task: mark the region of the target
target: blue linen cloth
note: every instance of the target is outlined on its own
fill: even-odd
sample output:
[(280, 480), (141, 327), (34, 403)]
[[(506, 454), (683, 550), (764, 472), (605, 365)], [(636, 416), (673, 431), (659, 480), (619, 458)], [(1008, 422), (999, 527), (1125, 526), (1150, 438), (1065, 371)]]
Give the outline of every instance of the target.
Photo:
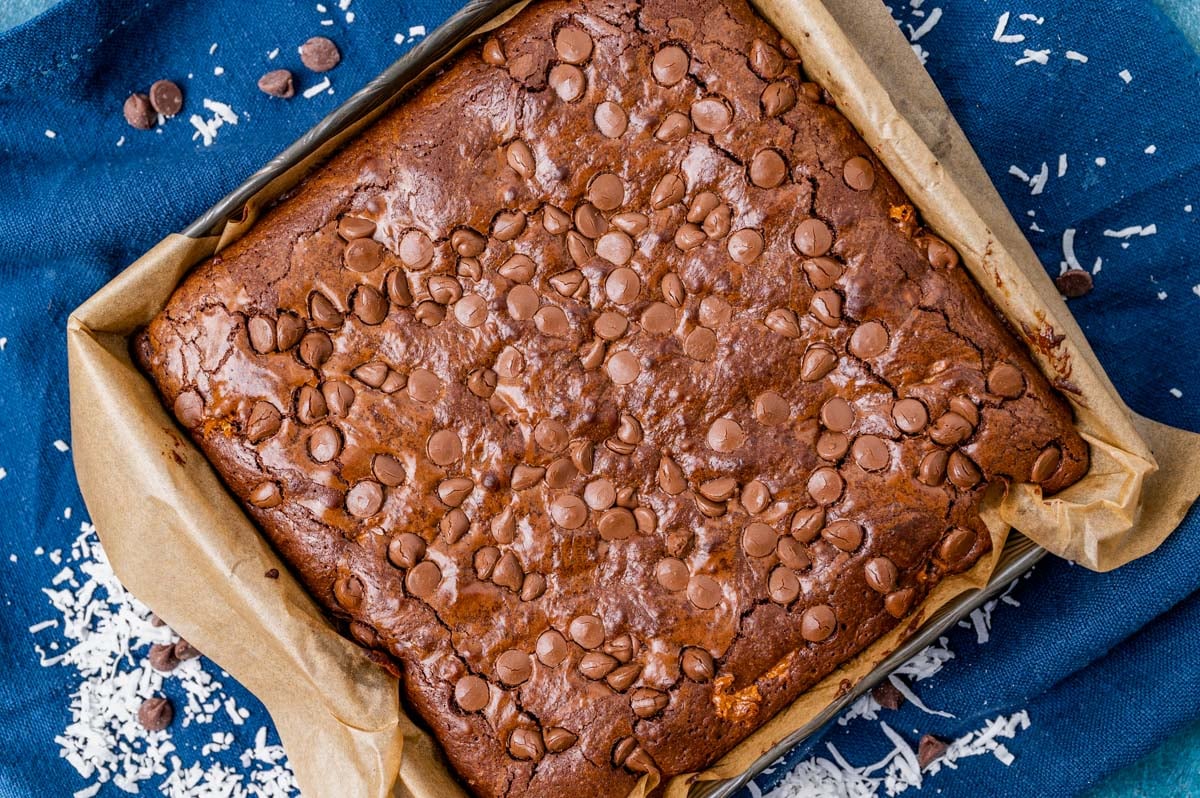
[[(52, 443), (69, 439), (64, 328), (69, 312), (165, 234), (180, 229), (408, 48), (423, 26), (430, 30), (454, 10), (454, 0), (356, 0), (346, 8), (285, 0), (69, 0), (0, 37), (0, 418), (0, 596), (0, 741), (0, 798), (70, 795), (88, 785), (60, 755), (54, 739), (68, 721), (67, 698), (79, 679), (69, 668), (40, 667), (32, 626), (53, 615), (42, 593), (60, 567), (33, 552), (69, 546), (84, 512), (69, 456)], [(1068, 249), (1090, 271), (1100, 264), (1094, 293), (1070, 305), (1121, 394), (1135, 410), (1158, 420), (1200, 432), (1200, 370), (1197, 365), (1200, 265), (1195, 258), (1200, 210), (1200, 111), (1197, 57), (1148, 0), (1043, 0), (1034, 16), (995, 0), (893, 0), (893, 10), (1049, 271), (1056, 275)], [(927, 706), (955, 716), (930, 715), (910, 705), (880, 717), (914, 746), (920, 732), (956, 738), (997, 717), (1026, 711), (1030, 726), (1003, 742), (1016, 759), (1007, 768), (991, 755), (965, 758), (925, 782), (941, 795), (1069, 795), (1145, 753), (1200, 713), (1200, 520), (1194, 511), (1162, 549), (1114, 573), (1101, 575), (1048, 559), (993, 612), (989, 642), (979, 644), (975, 629), (951, 630), (947, 644), (956, 654), (937, 674), (912, 685)], [(268, 720), (262, 707), (228, 678), (220, 679), (253, 720), (172, 729), (181, 760), (239, 768), (237, 753)], [(872, 764), (895, 747), (876, 722), (861, 719), (829, 727), (756, 782), (764, 792), (810, 755), (830, 758), (829, 743), (852, 765)], [(334, 92), (284, 102), (261, 95), (254, 82), (268, 68), (291, 68), (302, 92), (320, 79), (300, 66), (296, 46), (312, 34), (333, 37), (345, 58), (329, 75)], [(185, 110), (154, 133), (132, 130), (120, 115), (124, 97), (163, 76), (184, 88)], [(193, 136), (189, 115), (215, 118), (202, 97), (229, 104), (239, 122), (222, 126), (209, 147)], [(229, 752), (201, 754), (213, 731), (231, 732), (238, 742)], [(121, 794), (109, 783), (99, 795)]]

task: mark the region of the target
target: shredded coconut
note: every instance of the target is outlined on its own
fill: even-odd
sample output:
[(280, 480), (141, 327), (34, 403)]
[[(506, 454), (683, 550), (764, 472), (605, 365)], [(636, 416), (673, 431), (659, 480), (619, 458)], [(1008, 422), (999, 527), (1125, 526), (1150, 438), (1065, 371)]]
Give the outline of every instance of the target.
[(330, 87), (331, 83), (329, 78), (325, 76), (322, 81), (312, 86), (303, 92), (303, 96), (307, 99), (310, 99), (318, 95)]
[(61, 626), (58, 640), (34, 647), (43, 666), (71, 667), (79, 681), (69, 698), (70, 721), (55, 739), (63, 756), (89, 784), (73, 794), (78, 798), (94, 797), (107, 782), (126, 792), (137, 793), (147, 780), (159, 781), (159, 791), (168, 798), (278, 798), (299, 795), (281, 746), (266, 744), (266, 728), (260, 729), (253, 747), (239, 753), (244, 772), (236, 773), (218, 763), (202, 761), (212, 754), (233, 748), (235, 735), (218, 731), (200, 752), (200, 759), (185, 765), (169, 731), (148, 732), (137, 722), (137, 712), (144, 699), (160, 694), (168, 678), (183, 690), (186, 700), (177, 707), (176, 722), (184, 726), (213, 721), (205, 707), (234, 702), (198, 659), (185, 661), (168, 675), (151, 669), (145, 654), (152, 643), (169, 643), (175, 638), (169, 628), (152, 626), (150, 610), (129, 594), (116, 578), (91, 524), (85, 522), (71, 547), (67, 564), (43, 591), (60, 617), (30, 626), (31, 635)]

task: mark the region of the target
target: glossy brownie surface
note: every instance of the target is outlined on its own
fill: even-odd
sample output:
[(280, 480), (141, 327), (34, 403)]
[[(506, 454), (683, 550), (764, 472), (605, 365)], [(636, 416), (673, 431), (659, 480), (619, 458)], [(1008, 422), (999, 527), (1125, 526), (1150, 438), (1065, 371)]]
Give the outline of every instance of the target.
[(136, 343), (136, 353), (176, 415), (307, 587), (360, 643), (399, 664), (407, 703), (434, 733), (465, 783), (479, 796), (624, 796), (646, 771), (666, 776), (702, 768), (904, 617), (943, 575), (968, 569), (991, 545), (977, 512), (988, 483), (1033, 480), (1052, 493), (1085, 474), (1088, 454), (1065, 404), (982, 298), (950, 247), (921, 227), (911, 203), (845, 119), (802, 76), (793, 50), (740, 0), (536, 2), (351, 143), (226, 251), (195, 269)]

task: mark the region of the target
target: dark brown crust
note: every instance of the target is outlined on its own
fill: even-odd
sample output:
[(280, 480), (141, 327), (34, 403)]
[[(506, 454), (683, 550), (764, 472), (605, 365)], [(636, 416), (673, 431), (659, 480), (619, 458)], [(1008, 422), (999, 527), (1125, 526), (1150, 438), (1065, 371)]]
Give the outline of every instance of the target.
[[(798, 96), (794, 109), (765, 119), (760, 98), (767, 83), (751, 69), (747, 54), (758, 52), (770, 72), (780, 38), (740, 0), (546, 1), (532, 6), (497, 34), (506, 63), (486, 64), (476, 46), (330, 161), (235, 244), (191, 274), (135, 344), (135, 355), (232, 490), (313, 594), (363, 643), (401, 663), (406, 703), (430, 726), (464, 781), (480, 796), (622, 796), (647, 768), (669, 775), (702, 768), (897, 622), (865, 575), (868, 561), (886, 556), (899, 574), (887, 600), (901, 616), (944, 574), (969, 568), (990, 546), (977, 509), (988, 482), (1029, 480), (1035, 461), (1056, 446), (1062, 462), (1042, 480), (1049, 493), (1077, 481), (1087, 470), (1087, 449), (1062, 401), (941, 242), (919, 228), (909, 201), (842, 116), (782, 57), (779, 76)], [(611, 302), (604, 281), (617, 266), (595, 256), (579, 265), (588, 282), (581, 299), (561, 296), (549, 278), (576, 267), (564, 239), (543, 228), (548, 203), (569, 212), (585, 200), (590, 179), (611, 170), (625, 188), (621, 210), (648, 215), (630, 264), (641, 280), (634, 302)], [(460, 276), (457, 289), (484, 298), (489, 319), (479, 328), (462, 326), (453, 303), (440, 323), (427, 327), (406, 302), (390, 302), (383, 324), (365, 324), (351, 311), (351, 291), (368, 284), (385, 293), (388, 273), (400, 269), (417, 303), (431, 298), (430, 276), (457, 274), (450, 233), (466, 226), (487, 235), (501, 209), (525, 211), (527, 226), (514, 243), (489, 238), (478, 280)], [(508, 649), (533, 654), (539, 634), (586, 614), (601, 617), (607, 651), (630, 634), (641, 673), (623, 693), (581, 674), (579, 645), (555, 668), (531, 656), (531, 677), (516, 689), (499, 683), (496, 659)], [(302, 363), (296, 347), (261, 355), (250, 343), (247, 321), (291, 311), (308, 320), (312, 290), (323, 291), (345, 318), (328, 324), (334, 355), (317, 370)], [(602, 541), (596, 511), (574, 531), (552, 521), (552, 504), (601, 475), (635, 492), (629, 502), (653, 511), (657, 528)], [(981, 418), (958, 446), (986, 480), (972, 490), (916, 480), (923, 456), (942, 447), (930, 440), (931, 425), (965, 398)], [(731, 210), (732, 227), (760, 230), (766, 250), (746, 266), (734, 261), (723, 236), (682, 253), (672, 241), (691, 203), (702, 190), (713, 190)], [(830, 328), (809, 312), (814, 290), (791, 240), (795, 226), (810, 216), (832, 228), (844, 317)], [(514, 465), (547, 466), (566, 453), (548, 453), (532, 431), (544, 419), (560, 420), (571, 439), (595, 444), (595, 467), (559, 488), (511, 488)], [(836, 466), (847, 487), (827, 515), (860, 523), (864, 541), (844, 552), (825, 537), (788, 536), (796, 512), (813, 506), (808, 477), (822, 465)], [(854, 404), (850, 439), (881, 438), (887, 465), (865, 471), (851, 455), (827, 465), (816, 453), (822, 404), (837, 395)], [(796, 569), (801, 597), (785, 605), (773, 601), (766, 586), (780, 556), (747, 557), (740, 535), (755, 520), (796, 541), (812, 565)], [(542, 334), (533, 321), (512, 319), (506, 306), (514, 284), (496, 271), (514, 251), (533, 257), (538, 303), (565, 312), (566, 337)], [(582, 65), (587, 93), (567, 104), (545, 83), (557, 57), (553, 37), (564, 25), (586, 31), (594, 49)], [(687, 112), (704, 95), (723, 96), (734, 116), (728, 129), (664, 144), (652, 136), (668, 111)], [(404, 588), (408, 571), (388, 562), (388, 542), (406, 531), (422, 537), (443, 578), (426, 603)], [(347, 492), (372, 478), (372, 457), (381, 452), (400, 459), (408, 476), (366, 520), (347, 512)], [(344, 267), (338, 221), (346, 215), (378, 220), (383, 263), (364, 274)], [(296, 389), (341, 379), (357, 393), (349, 416), (304, 425), (296, 415)], [(516, 556), (522, 573), (543, 575), (546, 592), (530, 600), (475, 574), (475, 557), (486, 545)], [(694, 491), (718, 476), (766, 483), (772, 503), (753, 518), (735, 497), (702, 516)], [(654, 568), (668, 555), (717, 580), (716, 606), (708, 610), (659, 584)], [(408, 387), (387, 395), (351, 373), (375, 359), (410, 381), (418, 367), (436, 375), (433, 399), (420, 402)], [(700, 302), (711, 295), (728, 301), (733, 319), (711, 321), (717, 350), (710, 361), (690, 358), (683, 342), (700, 322)], [(599, 368), (584, 368), (580, 356), (602, 311), (619, 312), (632, 323)], [(451, 544), (437, 485), (450, 476), (471, 479), (467, 532)], [(663, 299), (667, 273), (677, 273), (685, 293), (672, 333), (654, 334), (638, 326), (644, 310)], [(513, 731), (568, 729), (579, 740), (534, 762), (514, 759)], [(509, 345), (523, 353), (524, 369), (485, 399), (468, 390), (468, 374), (495, 364)], [(669, 89), (651, 79), (651, 57), (668, 42), (687, 49), (691, 74)], [(785, 155), (789, 177), (777, 188), (758, 188), (746, 176), (756, 153), (770, 146)], [(423, 230), (435, 244), (429, 267), (408, 270), (400, 260), (400, 241), (409, 229)], [(847, 353), (853, 331), (870, 320), (886, 328), (886, 350), (864, 360)], [(489, 705), (469, 713), (455, 703), (455, 683), (469, 672), (489, 680)], [(629, 115), (628, 131), (613, 140), (598, 132), (593, 109), (604, 100), (618, 101)], [(338, 429), (342, 452), (325, 466), (309, 457), (309, 435), (327, 421)], [(903, 435), (892, 418), (893, 402), (918, 398), (928, 410), (929, 427)], [(833, 371), (817, 380), (799, 378), (806, 349), (824, 341), (838, 354)], [(651, 193), (667, 170), (686, 177), (686, 198), (654, 212)], [(775, 427), (756, 419), (752, 403), (767, 389), (785, 397), (789, 418)], [(465, 454), (439, 467), (427, 452), (430, 434), (453, 430)], [(638, 687), (656, 687), (670, 698), (660, 714), (639, 720), (629, 702)], [(1016, 366), (1020, 395), (1007, 399), (988, 389), (988, 375), (1000, 362)], [(806, 610), (824, 605), (836, 614), (837, 630), (821, 643), (800, 619)], [(681, 672), (681, 651), (691, 645), (712, 652), (716, 678)], [(715, 451), (709, 427), (721, 418), (734, 420), (746, 441), (731, 451)], [(663, 491), (657, 476), (661, 456), (671, 456), (689, 485), (678, 497)], [(636, 417), (642, 436), (628, 454), (605, 447), (620, 431), (622, 413)], [(868, 159), (875, 177), (869, 190), (848, 186), (845, 165), (853, 156)], [(632, 351), (642, 374), (630, 385), (614, 384), (612, 356)], [(250, 443), (251, 412), (265, 401), (283, 416), (278, 429), (260, 419), (261, 441)], [(490, 524), (508, 506), (519, 520), (514, 542), (495, 539)], [(536, 171), (522, 177), (505, 153), (518, 140), (529, 145)], [(787, 333), (770, 312), (792, 310), (799, 337)], [(282, 501), (264, 498), (272, 482)]]

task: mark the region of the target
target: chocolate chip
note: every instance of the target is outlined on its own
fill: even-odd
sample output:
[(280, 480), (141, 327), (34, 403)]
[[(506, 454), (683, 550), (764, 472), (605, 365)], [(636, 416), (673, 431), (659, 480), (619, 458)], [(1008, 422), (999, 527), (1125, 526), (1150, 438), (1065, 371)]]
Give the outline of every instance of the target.
[(815, 539), (825, 525), (826, 513), (823, 507), (802, 508), (794, 514), (790, 527), (790, 534), (803, 543), (808, 543)]
[(270, 579), (278, 579), (280, 575), (279, 570), (275, 568), (271, 568), (264, 572), (264, 577)]
[[(784, 567), (794, 570), (803, 570), (810, 566), (811, 562), (802, 544), (792, 537), (781, 537), (777, 544), (775, 552)], [(780, 579), (785, 579), (786, 583), (790, 585), (790, 581), (781, 575)]]
[(717, 502), (723, 502), (731, 498), (736, 491), (737, 487), (737, 481), (729, 476), (706, 481), (700, 485), (699, 491), (704, 497)]
[(753, 480), (743, 488), (740, 499), (744, 508), (751, 514), (757, 514), (765, 510), (770, 503), (772, 497), (768, 488), (764, 483), (758, 480)]
[(156, 117), (154, 110), (147, 95), (139, 93), (134, 93), (127, 98), (123, 107), (124, 118), (128, 124), (137, 129), (144, 130), (152, 129), (155, 125)]
[(476, 328), (482, 325), (488, 319), (488, 311), (487, 302), (481, 295), (471, 293), (466, 295), (460, 300), (454, 303), (453, 309), (455, 318), (462, 326), (469, 328)]
[(702, 232), (712, 239), (720, 239), (729, 233), (731, 222), (731, 211), (728, 205), (722, 204), (709, 213), (705, 218), (701, 226)]
[(614, 354), (607, 362), (606, 369), (610, 379), (617, 385), (626, 385), (635, 382), (641, 374), (641, 365), (636, 356), (626, 349)]
[(203, 399), (196, 391), (191, 390), (180, 393), (173, 402), (173, 410), (176, 417), (183, 426), (189, 428), (197, 426), (203, 419), (205, 404)]
[(376, 514), (381, 509), (384, 498), (384, 491), (380, 484), (371, 480), (363, 480), (354, 485), (346, 495), (346, 510), (352, 515), (359, 518), (366, 518)]
[[(799, 253), (811, 257), (823, 256), (829, 251), (832, 245), (832, 234), (828, 226), (821, 219), (811, 218), (803, 221), (798, 224), (793, 234), (793, 244)], [(827, 285), (820, 288), (828, 288)]]
[(685, 295), (685, 291), (681, 280), (676, 273), (670, 272), (663, 277), (660, 283), (660, 288), (664, 299), (671, 307), (678, 308), (682, 306)]
[(692, 646), (683, 648), (681, 655), (681, 668), (684, 674), (692, 681), (703, 683), (711, 680), (715, 674), (715, 663), (711, 654), (706, 650)]
[(170, 80), (163, 79), (157, 81), (151, 85), (149, 95), (149, 102), (156, 112), (166, 117), (174, 117), (183, 107), (183, 96), (180, 87)]
[(593, 206), (602, 211), (613, 211), (624, 203), (625, 185), (617, 175), (608, 172), (599, 174), (590, 181), (588, 188), (587, 197)]
[(687, 75), (690, 64), (689, 56), (681, 47), (674, 45), (668, 45), (657, 52), (652, 61), (651, 69), (654, 79), (660, 84), (668, 87), (677, 84)]
[(660, 460), (657, 472), (657, 481), (660, 488), (665, 492), (671, 495), (677, 495), (686, 489), (686, 481), (680, 468), (674, 461), (664, 455)]
[(810, 283), (814, 289), (821, 290), (832, 288), (843, 274), (844, 269), (841, 263), (829, 257), (816, 257), (804, 261), (802, 267)]
[(710, 425), (706, 437), (706, 442), (709, 448), (722, 453), (730, 453), (741, 447), (745, 441), (745, 435), (740, 425), (732, 419), (722, 417), (717, 419)]
[(595, 247), (596, 254), (613, 264), (619, 266), (624, 266), (631, 259), (634, 249), (633, 242), (628, 235), (620, 231), (608, 231), (598, 240)]
[(683, 177), (674, 172), (668, 172), (657, 181), (651, 192), (651, 207), (656, 210), (664, 209), (683, 200), (686, 192), (686, 182)]
[(513, 758), (526, 761), (536, 761), (541, 759), (544, 755), (545, 750), (542, 735), (537, 730), (522, 727), (514, 730), (509, 738), (508, 751)]
[(331, 70), (340, 62), (341, 56), (337, 47), (328, 37), (311, 37), (299, 47), (300, 58), (305, 67), (315, 72), (321, 73)]
[(838, 327), (842, 314), (842, 296), (836, 292), (831, 290), (823, 290), (815, 293), (810, 303), (810, 313), (824, 325), (830, 327)]
[(593, 42), (590, 36), (582, 29), (571, 26), (560, 28), (555, 37), (554, 43), (557, 54), (565, 62), (571, 64), (581, 64), (587, 61), (593, 51)]
[(337, 307), (330, 298), (320, 291), (314, 291), (309, 297), (309, 316), (315, 326), (328, 330), (336, 329), (344, 323), (344, 315)]
[(957, 252), (945, 242), (935, 236), (928, 236), (926, 240), (927, 244), (927, 259), (934, 268), (943, 269), (952, 268), (958, 264), (959, 258)]
[(706, 97), (693, 103), (691, 107), (691, 119), (696, 128), (702, 132), (712, 134), (720, 132), (729, 126), (732, 121), (732, 111), (723, 99), (716, 97)]
[(279, 98), (290, 98), (294, 96), (295, 90), (293, 76), (289, 70), (283, 69), (269, 71), (261, 76), (257, 82), (258, 89), (267, 95)]
[(690, 602), (699, 609), (705, 610), (714, 608), (719, 604), (722, 598), (722, 590), (720, 584), (710, 576), (704, 575), (693, 575), (690, 580), (687, 589), (687, 595)]
[(892, 408), (892, 416), (898, 428), (904, 433), (913, 434), (920, 432), (928, 424), (928, 413), (923, 403), (919, 400), (911, 398), (906, 398), (895, 402)]
[(831, 347), (822, 343), (817, 343), (808, 348), (802, 359), (800, 376), (802, 380), (809, 382), (820, 380), (830, 372), (837, 364), (837, 356)]
[(743, 531), (741, 538), (742, 549), (748, 556), (759, 558), (768, 556), (774, 552), (778, 541), (778, 536), (774, 529), (766, 524), (756, 522), (748, 525)]
[(857, 465), (865, 471), (879, 471), (888, 467), (890, 460), (890, 451), (883, 439), (873, 435), (863, 435), (855, 439), (851, 451), (851, 455)]
[(1036, 483), (1042, 483), (1047, 481), (1057, 472), (1062, 460), (1061, 450), (1057, 446), (1051, 445), (1042, 451), (1032, 466), (1030, 480)]
[(313, 430), (308, 439), (308, 451), (313, 460), (320, 463), (327, 463), (337, 458), (341, 451), (341, 436), (335, 428), (327, 425), (323, 425)]
[(517, 238), (524, 230), (527, 222), (525, 214), (520, 211), (499, 211), (494, 218), (491, 227), (492, 234), (497, 240), (507, 241)]
[(382, 293), (371, 285), (360, 285), (355, 290), (351, 298), (351, 308), (356, 317), (365, 324), (372, 325), (381, 324), (386, 317), (388, 310), (388, 304)]
[(760, 102), (764, 115), (769, 118), (774, 117), (787, 112), (795, 105), (797, 97), (795, 92), (791, 85), (783, 81), (779, 81), (770, 84), (764, 89), (760, 98)]
[(513, 552), (509, 551), (502, 555), (496, 565), (491, 577), (494, 583), (515, 592), (520, 592), (524, 578), (524, 570), (516, 556)]
[(139, 724), (148, 731), (162, 731), (172, 724), (174, 716), (173, 706), (169, 700), (163, 697), (153, 697), (143, 701), (138, 710), (137, 717)]
[[(516, 140), (509, 144), (506, 150), (506, 160), (509, 166), (515, 170), (522, 178), (528, 179), (534, 176), (536, 169), (536, 165), (533, 153), (524, 141)], [(480, 254), (476, 252), (470, 254)]]
[(864, 568), (865, 579), (868, 585), (874, 591), (885, 594), (895, 589), (899, 577), (898, 570), (894, 563), (886, 557), (875, 557), (868, 561)]
[(152, 644), (147, 658), (152, 668), (161, 672), (171, 672), (179, 665), (179, 661), (175, 654), (175, 648), (174, 644), (168, 643), (166, 644)]
[(264, 481), (255, 487), (251, 492), (248, 499), (251, 504), (263, 509), (269, 509), (278, 506), (282, 501), (282, 495), (278, 485), (272, 481)]
[(641, 533), (647, 535), (651, 534), (657, 529), (658, 523), (658, 518), (654, 511), (648, 507), (638, 506), (632, 510), (637, 530)]
[(948, 748), (948, 743), (930, 734), (924, 734), (919, 740), (917, 757), (919, 766), (922, 771), (930, 765), (930, 764), (944, 755)]
[(707, 239), (707, 235), (701, 228), (694, 224), (687, 223), (680, 226), (676, 231), (674, 238), (674, 242), (677, 248), (685, 252), (696, 248), (703, 244)]
[(621, 507), (615, 507), (604, 512), (599, 519), (598, 528), (601, 538), (606, 541), (625, 540), (631, 537), (636, 530), (637, 526), (634, 516), (628, 509)]
[(663, 588), (671, 592), (680, 592), (687, 588), (690, 577), (689, 569), (685, 563), (678, 559), (668, 557), (660, 560), (655, 567), (655, 573), (656, 579)]
[(343, 382), (330, 380), (321, 385), (321, 393), (329, 412), (337, 416), (346, 416), (355, 399), (355, 389)]
[(455, 508), (465, 502), (475, 489), (475, 484), (464, 476), (451, 476), (451, 478), (438, 482), (438, 499), (449, 508)]
[(392, 303), (402, 307), (407, 307), (412, 304), (413, 298), (407, 277), (401, 269), (394, 269), (387, 274), (386, 282), (387, 295)]
[(773, 149), (764, 149), (755, 154), (750, 162), (749, 173), (750, 179), (753, 184), (762, 188), (774, 188), (780, 185), (786, 180), (788, 173), (787, 163), (779, 152)]
[(424, 556), (426, 549), (425, 540), (413, 533), (405, 532), (392, 539), (388, 544), (387, 555), (388, 561), (399, 568), (412, 568), (418, 564)]
[(789, 567), (780, 566), (773, 569), (768, 577), (767, 592), (773, 602), (783, 605), (788, 605), (798, 597), (800, 590), (800, 584), (799, 579)]
[(916, 597), (915, 591), (910, 587), (887, 594), (885, 598), (885, 609), (893, 618), (902, 618), (908, 613)]
[(805, 610), (801, 618), (801, 634), (804, 639), (811, 642), (821, 642), (832, 636), (837, 628), (837, 620), (833, 608), (827, 605), (816, 605)]
[(368, 386), (376, 389), (381, 388), (386, 381), (391, 371), (390, 367), (385, 363), (377, 360), (365, 363), (353, 369), (351, 375), (356, 379)]
[(948, 565), (955, 566), (964, 561), (973, 549), (976, 541), (976, 536), (975, 532), (960, 527), (956, 527), (950, 531), (938, 546), (937, 554), (939, 559)]
[(969, 490), (975, 487), (982, 479), (982, 475), (979, 469), (973, 461), (960, 451), (956, 450), (949, 455), (946, 473), (951, 483), (962, 490)]
[(280, 430), (282, 423), (282, 416), (279, 410), (270, 402), (260, 401), (255, 403), (250, 413), (246, 425), (245, 434), (248, 441), (256, 444), (274, 435)]
[(543, 595), (546, 589), (546, 582), (545, 577), (538, 573), (529, 573), (525, 577), (520, 589), (520, 597), (522, 601), (532, 601)]
[(769, 80), (776, 78), (782, 73), (784, 66), (783, 57), (776, 48), (759, 39), (755, 39), (750, 46), (749, 62), (751, 70), (762, 79)]
[(1094, 286), (1093, 276), (1088, 272), (1081, 269), (1069, 269), (1055, 278), (1055, 284), (1061, 294), (1068, 298), (1079, 298), (1091, 292)]
[[(450, 544), (458, 542), (470, 529), (470, 519), (460, 507), (453, 507), (440, 519), (438, 527), (440, 535)], [(453, 501), (442, 500), (448, 505)]]
[(548, 84), (563, 102), (573, 102), (581, 98), (586, 88), (586, 78), (582, 70), (572, 64), (558, 64), (551, 69), (548, 79)]
[(617, 103), (610, 101), (604, 101), (597, 106), (594, 115), (594, 121), (598, 130), (606, 137), (616, 139), (624, 134), (628, 126), (628, 117), (624, 109)]
[(821, 423), (828, 429), (839, 432), (845, 432), (853, 426), (855, 419), (855, 412), (853, 406), (844, 398), (835, 396), (826, 401), (820, 409), (819, 416)]
[(586, 506), (579, 497), (569, 494), (564, 494), (556, 497), (551, 501), (550, 514), (555, 523), (565, 529), (572, 530), (580, 528), (586, 522), (588, 514)]
[(900, 708), (905, 702), (903, 694), (889, 681), (885, 681), (874, 688), (871, 693), (872, 698), (883, 708), (894, 711)]
[(679, 112), (670, 112), (663, 120), (653, 134), (658, 141), (669, 142), (679, 141), (691, 133), (692, 129), (692, 124), (689, 117)]
[(463, 453), (461, 440), (453, 430), (439, 430), (431, 435), (427, 442), (427, 453), (431, 461), (440, 466), (447, 466), (460, 459)]
[(947, 451), (940, 449), (936, 449), (926, 454), (922, 459), (918, 471), (918, 480), (924, 484), (933, 487), (941, 485), (945, 478), (949, 455)]
[(428, 560), (424, 560), (409, 569), (405, 578), (405, 588), (412, 595), (425, 601), (436, 592), (440, 584), (442, 577), (440, 569), (436, 563)]
[(752, 229), (743, 229), (734, 233), (730, 238), (727, 244), (727, 250), (730, 257), (737, 263), (745, 265), (752, 263), (762, 254), (764, 247), (764, 241), (761, 233)]
[(641, 674), (642, 669), (641, 665), (634, 663), (621, 665), (607, 675), (605, 679), (609, 686), (618, 692), (624, 692), (630, 688)]
[(807, 487), (808, 492), (812, 499), (820, 504), (825, 505), (833, 504), (841, 497), (844, 486), (844, 481), (835, 469), (827, 467), (822, 467), (815, 470), (808, 480)]
[(818, 438), (816, 445), (816, 452), (822, 459), (833, 462), (839, 461), (848, 452), (850, 445), (849, 439), (845, 434), (826, 430)]
[(885, 327), (877, 321), (870, 321), (859, 325), (852, 335), (848, 347), (849, 351), (860, 359), (868, 359), (876, 357), (884, 353), (889, 345), (889, 336)]
[(513, 490), (524, 490), (538, 484), (542, 479), (545, 473), (545, 468), (520, 464), (513, 467), (510, 483)]
[(544, 632), (538, 637), (535, 647), (537, 658), (542, 664), (548, 667), (556, 667), (566, 659), (570, 651), (568, 644), (562, 634), (555, 630), (551, 629)]
[(461, 709), (467, 712), (477, 712), (486, 708), (489, 702), (490, 690), (488, 683), (478, 676), (468, 675), (458, 680), (455, 684), (454, 693), (455, 701)]
[(579, 665), (580, 672), (588, 679), (599, 680), (604, 678), (611, 673), (619, 666), (619, 662), (613, 656), (600, 652), (592, 651), (582, 656)]
[(643, 687), (637, 689), (631, 694), (630, 703), (632, 710), (637, 717), (644, 719), (653, 717), (666, 708), (669, 703), (669, 695), (658, 690)]
[(1018, 398), (1023, 392), (1025, 387), (1024, 376), (1020, 369), (1008, 363), (999, 363), (990, 372), (987, 379), (987, 387), (990, 392), (1008, 399)]
[(488, 64), (494, 66), (499, 66), (504, 64), (506, 59), (502, 45), (498, 39), (493, 36), (484, 43), (481, 56), (483, 61)]
[(338, 604), (350, 611), (354, 611), (360, 607), (364, 598), (365, 589), (363, 583), (356, 576), (350, 575), (336, 579), (333, 585), (333, 595)]
[(554, 753), (560, 753), (570, 748), (578, 740), (578, 736), (574, 733), (562, 727), (551, 727), (545, 731), (543, 735), (546, 749)]
[(952, 411), (944, 414), (935, 421), (929, 433), (930, 438), (939, 444), (951, 446), (961, 444), (971, 436), (973, 428), (969, 421), (961, 415)]
[(875, 178), (873, 166), (865, 157), (855, 156), (846, 161), (843, 167), (843, 176), (846, 183), (850, 188), (859, 191), (867, 191), (873, 187)]
[(843, 551), (852, 552), (858, 548), (862, 543), (864, 533), (862, 526), (851, 520), (842, 519), (831, 522), (821, 531), (821, 536), (835, 547)]

